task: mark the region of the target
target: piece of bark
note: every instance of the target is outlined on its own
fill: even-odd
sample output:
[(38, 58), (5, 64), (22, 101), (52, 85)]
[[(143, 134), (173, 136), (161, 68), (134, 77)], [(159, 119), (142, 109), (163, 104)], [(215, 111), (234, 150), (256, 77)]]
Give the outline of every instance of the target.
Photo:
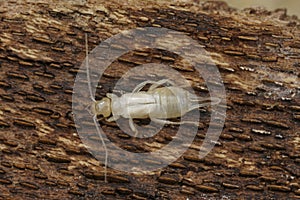
[[(300, 122), (299, 74), (300, 70), (300, 39), (299, 20), (295, 17), (287, 16), (285, 10), (268, 11), (263, 9), (247, 9), (240, 11), (231, 8), (222, 2), (190, 3), (174, 3), (150, 1), (130, 2), (126, 5), (118, 1), (74, 1), (68, 2), (42, 1), (2, 1), (0, 5), (0, 78), (0, 95), (1, 99), (0, 112), (0, 199), (151, 199), (248, 199), (252, 198), (281, 199), (299, 197), (300, 132), (299, 128)], [(197, 158), (199, 148), (205, 133), (200, 129), (195, 141), (188, 151), (172, 165), (150, 175), (135, 175), (108, 169), (108, 183), (104, 182), (103, 165), (89, 154), (77, 135), (71, 112), (72, 90), (76, 74), (85, 56), (84, 33), (88, 33), (90, 50), (106, 39), (124, 30), (148, 26), (163, 27), (183, 32), (199, 42), (210, 53), (221, 73), (226, 88), (228, 109), (225, 126), (218, 144), (208, 156), (203, 159)], [(168, 143), (172, 138), (167, 134), (174, 132), (177, 127), (165, 127), (159, 135), (147, 141), (153, 145), (140, 144), (128, 137), (115, 126), (102, 122), (111, 140), (126, 149), (133, 151), (150, 150)], [(113, 89), (111, 85), (124, 71), (126, 67), (148, 62), (148, 54), (144, 52), (136, 52), (136, 56), (126, 55), (119, 59), (120, 64), (105, 74), (103, 88), (99, 90), (98, 98)], [(173, 64), (174, 60), (171, 56), (156, 56), (155, 62)], [(193, 77), (193, 71), (187, 67), (178, 65), (177, 69), (186, 77)], [(194, 89), (205, 93), (205, 86), (193, 81)], [(209, 114), (203, 114), (204, 131), (209, 119)]]

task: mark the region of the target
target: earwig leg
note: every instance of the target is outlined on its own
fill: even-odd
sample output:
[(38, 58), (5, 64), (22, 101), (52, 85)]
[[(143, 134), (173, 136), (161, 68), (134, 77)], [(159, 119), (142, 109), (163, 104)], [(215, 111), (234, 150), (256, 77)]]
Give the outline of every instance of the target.
[(200, 124), (197, 122), (187, 121), (173, 122), (168, 120), (156, 119), (150, 119), (153, 121), (159, 124), (163, 124), (178, 125), (185, 124), (189, 124), (197, 126)]
[(100, 130), (98, 126), (97, 117), (98, 116), (94, 115), (93, 120), (98, 134), (101, 140), (103, 147), (105, 151), (105, 156), (104, 171), (104, 181), (107, 182), (107, 170), (108, 156), (108, 152), (106, 146), (106, 145), (102, 136)]
[(134, 93), (139, 92), (143, 87), (144, 89), (145, 85), (149, 84), (153, 84), (157, 82), (154, 81), (145, 81), (139, 84), (133, 89), (132, 93)]
[(152, 91), (153, 90), (161, 85), (166, 84), (164, 83), (169, 83), (171, 85), (176, 85), (176, 84), (168, 79), (163, 79), (159, 81), (145, 81), (137, 85), (132, 92), (133, 93), (139, 92), (144, 86), (145, 88), (145, 85), (150, 84), (152, 84), (148, 90), (148, 91)]
[(173, 86), (176, 85), (176, 84), (168, 79), (163, 79), (159, 81), (153, 83), (148, 90), (149, 91), (151, 91), (164, 84), (167, 83)]
[(138, 134), (138, 132), (135, 126), (134, 125), (133, 119), (131, 118), (129, 118), (129, 125), (131, 129), (135, 134), (135, 138)]

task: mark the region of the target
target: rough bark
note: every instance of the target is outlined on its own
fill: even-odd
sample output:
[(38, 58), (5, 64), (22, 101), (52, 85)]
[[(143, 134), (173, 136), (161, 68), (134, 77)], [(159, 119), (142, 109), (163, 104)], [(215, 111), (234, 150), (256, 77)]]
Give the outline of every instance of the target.
[[(300, 114), (299, 82), (300, 60), (300, 39), (299, 20), (295, 17), (287, 16), (284, 10), (268, 11), (261, 9), (248, 9), (240, 11), (230, 8), (222, 2), (192, 3), (169, 3), (150, 1), (125, 5), (117, 1), (104, 1), (64, 3), (53, 1), (0, 1), (0, 21), (0, 98), (0, 199), (156, 199), (280, 199), (300, 197), (300, 138), (299, 134)], [(79, 67), (85, 57), (84, 34), (88, 33), (90, 50), (107, 38), (124, 30), (146, 26), (164, 27), (184, 32), (204, 46), (214, 59), (222, 75), (227, 93), (227, 116), (225, 126), (218, 144), (208, 156), (203, 159), (198, 159), (197, 154), (205, 133), (209, 119), (209, 114), (203, 114), (203, 125), (189, 150), (173, 164), (150, 175), (134, 175), (108, 169), (108, 183), (103, 182), (103, 165), (90, 155), (78, 137), (72, 117), (71, 99), (74, 80)], [(113, 141), (132, 151), (150, 150), (167, 143), (170, 139), (169, 132), (173, 133), (176, 128), (168, 126), (145, 147), (122, 133), (114, 124), (101, 122)], [(103, 80), (103, 89), (99, 90), (98, 99), (112, 88), (111, 83), (123, 73), (126, 67), (148, 62), (150, 53), (144, 52), (137, 55), (127, 54), (115, 65), (114, 70), (107, 71)], [(175, 62), (172, 55), (155, 53), (155, 62), (171, 64)], [(195, 79), (190, 78), (195, 90), (205, 93), (205, 87)], [(185, 77), (193, 77), (191, 70), (182, 66), (177, 68)]]

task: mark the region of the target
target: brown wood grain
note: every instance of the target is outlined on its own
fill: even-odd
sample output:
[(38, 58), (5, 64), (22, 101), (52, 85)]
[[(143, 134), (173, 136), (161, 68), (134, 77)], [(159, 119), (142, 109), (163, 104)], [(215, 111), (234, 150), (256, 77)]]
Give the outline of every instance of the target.
[[(294, 17), (288, 17), (283, 9), (272, 12), (261, 9), (248, 9), (237, 11), (220, 2), (194, 3), (174, 3), (147, 1), (125, 5), (118, 1), (103, 1), (63, 3), (54, 1), (1, 1), (0, 6), (0, 161), (0, 199), (209, 199), (287, 199), (300, 198), (299, 178), (300, 174), (300, 80), (300, 39), (299, 20)], [(146, 26), (163, 27), (183, 32), (203, 45), (214, 60), (223, 78), (227, 95), (227, 116), (225, 126), (217, 144), (211, 153), (203, 159), (198, 158), (198, 151), (205, 135), (209, 120), (209, 111), (203, 112), (203, 124), (188, 151), (174, 163), (163, 169), (148, 175), (135, 175), (108, 168), (108, 183), (104, 183), (103, 164), (96, 160), (86, 149), (78, 136), (72, 117), (72, 90), (76, 74), (85, 57), (84, 33), (88, 33), (89, 49), (91, 50), (106, 39), (126, 29)], [(194, 89), (199, 93), (207, 94), (207, 90), (201, 80), (197, 79), (192, 69), (182, 64), (171, 54), (163, 54), (158, 51), (133, 51), (121, 57), (112, 66), (112, 70), (106, 71), (101, 82), (102, 86), (95, 97), (100, 98), (113, 88), (113, 84), (127, 68), (143, 63), (152, 62), (175, 65), (176, 69), (191, 81)], [(150, 151), (169, 142), (177, 128), (172, 126), (165, 127), (161, 133), (145, 142), (135, 140), (122, 132), (115, 124), (101, 121), (103, 128), (107, 133), (109, 138), (123, 148), (133, 152)]]

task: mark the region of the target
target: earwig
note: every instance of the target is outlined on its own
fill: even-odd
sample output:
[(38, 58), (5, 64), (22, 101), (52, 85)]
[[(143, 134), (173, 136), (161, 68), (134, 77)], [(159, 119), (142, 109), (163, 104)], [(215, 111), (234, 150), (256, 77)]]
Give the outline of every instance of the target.
[[(91, 85), (89, 74), (88, 57), (87, 34), (86, 37), (86, 61), (88, 86), (93, 103), (91, 107), (93, 115), (93, 119), (104, 148), (105, 150), (105, 182), (106, 180), (107, 151), (105, 143), (99, 129), (97, 122), (97, 116), (102, 115), (106, 121), (110, 122), (118, 120), (120, 117), (129, 119), (129, 125), (131, 129), (137, 137), (138, 132), (134, 124), (133, 119), (145, 119), (149, 118), (153, 121), (160, 124), (170, 124), (174, 125), (185, 124), (193, 124), (198, 126), (197, 122), (186, 121), (176, 122), (166, 120), (169, 119), (180, 117), (193, 110), (203, 107), (220, 103), (220, 98), (201, 98), (185, 89), (179, 87), (174, 83), (168, 79), (163, 79), (159, 81), (144, 81), (136, 86), (131, 93), (125, 93), (119, 97), (116, 95), (111, 93), (107, 93), (106, 96), (99, 101), (95, 100), (92, 94)], [(141, 90), (148, 84), (152, 84), (146, 92)], [(172, 85), (162, 87), (162, 86), (166, 84)]]
[[(180, 117), (193, 110), (202, 107), (212, 104), (220, 103), (218, 98), (200, 98), (197, 96), (182, 88), (178, 87), (171, 81), (167, 79), (163, 79), (157, 82), (151, 81), (145, 81), (136, 86), (132, 92), (133, 93), (126, 93), (119, 97), (115, 94), (109, 93), (101, 100), (96, 102), (93, 107), (93, 113), (96, 115), (103, 115), (108, 122), (116, 121), (121, 117), (129, 119), (129, 124), (131, 129), (137, 137), (138, 132), (133, 123), (133, 119), (144, 119), (149, 118), (153, 121), (160, 124), (171, 124), (176, 125), (189, 123), (198, 126), (198, 123), (186, 121), (176, 122), (170, 121), (165, 119), (170, 119)], [(140, 91), (148, 84), (152, 84), (147, 91)], [(172, 86), (164, 87), (159, 87), (167, 83)], [(204, 102), (200, 104), (199, 102)]]

